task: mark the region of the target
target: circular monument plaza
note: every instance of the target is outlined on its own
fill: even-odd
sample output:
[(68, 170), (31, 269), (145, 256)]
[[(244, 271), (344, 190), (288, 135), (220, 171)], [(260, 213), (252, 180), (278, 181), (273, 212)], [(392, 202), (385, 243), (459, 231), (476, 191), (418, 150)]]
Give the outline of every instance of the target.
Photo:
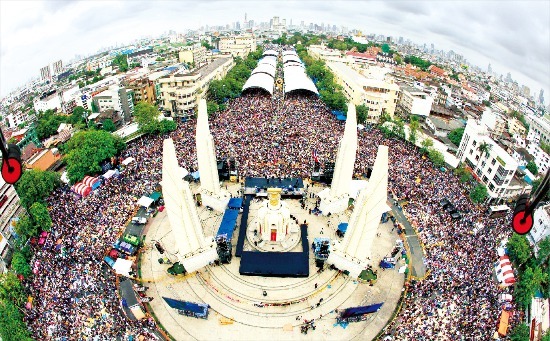
[[(152, 340), (159, 337), (158, 324), (176, 340), (371, 340), (380, 334), (382, 340), (488, 340), (493, 335), (501, 309), (498, 297), (502, 292), (492, 278), (497, 246), (510, 234), (503, 218), (486, 221), (483, 206), (473, 204), (468, 197), (468, 189), (452, 172), (439, 170), (412, 144), (399, 138), (385, 136), (378, 128), (358, 129), (352, 118), (343, 123), (323, 103), (301, 70), (292, 72), (307, 90), (284, 93), (279, 86), (272, 93), (252, 90), (227, 102), (227, 108), (209, 117), (178, 122), (177, 130), (163, 136), (146, 135), (129, 142), (119, 159), (126, 161), (87, 197), (76, 196), (67, 185), (58, 189), (47, 199), (53, 223), (52, 230), (36, 247), (32, 262), (33, 276), (23, 282), (34, 302), (25, 313), (25, 320), (35, 339), (130, 339)], [(348, 197), (332, 187), (337, 182), (366, 179), (372, 169), (369, 182), (349, 208)], [(312, 182), (315, 161), (321, 164), (336, 162), (333, 181)], [(239, 176), (220, 182), (217, 178), (217, 160), (235, 160)], [(145, 217), (140, 198), (158, 202), (158, 213), (149, 215), (145, 225), (128, 224), (134, 216)], [(338, 323), (337, 319), (346, 308), (370, 307), (359, 314), (367, 318), (358, 322)], [(390, 209), (394, 219), (384, 222), (368, 200), (378, 197), (377, 209), (382, 206)], [(454, 221), (441, 207), (441, 200), (448, 200), (461, 212), (462, 218)], [(332, 250), (322, 267), (319, 261), (323, 241), (328, 239)], [(188, 274), (173, 274), (176, 261), (183, 264)], [(339, 150), (344, 150), (352, 160), (339, 165)], [(380, 154), (385, 167), (382, 182), (377, 167)], [(225, 211), (232, 199), (244, 199), (230, 212)], [(373, 177), (383, 185), (379, 191), (371, 191)], [(360, 270), (369, 268), (371, 277), (359, 276)], [(277, 66), (275, 78), (280, 79), (284, 68)], [(183, 182), (180, 167), (190, 174)], [(341, 223), (350, 223), (344, 237)], [(407, 253), (396, 252), (396, 245), (406, 248)], [(520, 314), (513, 315), (510, 322), (514, 326)], [(300, 67), (295, 59), (288, 66)], [(353, 234), (363, 228), (360, 238)]]
[[(234, 256), (229, 264), (211, 265), (190, 275), (167, 275), (167, 269), (172, 265), (158, 262), (158, 258), (168, 258), (174, 263), (178, 258), (172, 253), (176, 246), (165, 211), (161, 212), (150, 223), (145, 242), (148, 247), (141, 257), (141, 274), (144, 282), (150, 281), (148, 295), (156, 298), (150, 304), (158, 320), (172, 336), (179, 340), (196, 339), (202, 340), (219, 339), (231, 340), (340, 339), (371, 339), (386, 325), (394, 310), (401, 294), (405, 277), (397, 268), (384, 270), (377, 268), (377, 279), (372, 286), (367, 282), (353, 280), (338, 270), (331, 270), (328, 266), (321, 272), (315, 264), (315, 258), (311, 252), (308, 260), (309, 276), (302, 278), (267, 277), (259, 276), (244, 276), (239, 274), (240, 258)], [(303, 209), (298, 199), (284, 200), (293, 216), (300, 222), (307, 221), (309, 241), (317, 238), (341, 239), (336, 234), (338, 224), (349, 220), (350, 211), (329, 217), (308, 213), (316, 204), (316, 197), (307, 200)], [(382, 308), (364, 321), (343, 326), (336, 325), (337, 309), (374, 304), (384, 302)], [(184, 301), (207, 303), (211, 310), (208, 319), (195, 319), (178, 314), (176, 310), (167, 306), (162, 296)], [(392, 252), (398, 236), (390, 221), (379, 226), (380, 236), (376, 238), (373, 259), (380, 260)], [(204, 206), (199, 209), (201, 222), (206, 235), (215, 235), (223, 215)], [(254, 225), (262, 199), (258, 199), (251, 204), (248, 225)], [(315, 330), (310, 329), (307, 335), (300, 331), (305, 320), (314, 320)], [(229, 183), (227, 189), (236, 196), (243, 185)], [(326, 186), (308, 184), (308, 193), (316, 193)], [(252, 235), (245, 240), (244, 250), (253, 250)], [(162, 255), (153, 245), (159, 241), (165, 251)], [(303, 251), (299, 243), (288, 251)], [(241, 223), (239, 215), (237, 226)]]

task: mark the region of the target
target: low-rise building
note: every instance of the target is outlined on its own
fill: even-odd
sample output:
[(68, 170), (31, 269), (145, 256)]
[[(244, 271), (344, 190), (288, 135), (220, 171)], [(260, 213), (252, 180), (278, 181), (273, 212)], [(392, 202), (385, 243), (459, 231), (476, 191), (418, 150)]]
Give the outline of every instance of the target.
[(508, 133), (511, 135), (518, 134), (524, 137), (526, 133), (526, 129), (523, 125), (518, 119), (514, 118), (509, 118), (507, 122), (508, 129)]
[(232, 36), (228, 36), (220, 37), (218, 44), (219, 49), (221, 53), (228, 53), (235, 57), (245, 57), (251, 52), (255, 51), (257, 47), (255, 37), (251, 34), (246, 34), (244, 35)]
[(125, 83), (126, 88), (132, 91), (133, 97), (133, 101), (134, 105), (140, 102), (146, 102), (152, 104), (156, 104), (155, 86), (154, 82), (150, 80), (145, 76), (144, 77), (133, 79)]
[(133, 99), (131, 90), (114, 85), (92, 97), (92, 98), (100, 113), (109, 110), (113, 110), (119, 113), (125, 122), (129, 122), (134, 111)]
[(533, 132), (533, 134), (539, 134), (539, 142), (543, 142), (546, 144), (550, 144), (550, 121), (545, 117), (536, 117), (533, 115), (527, 115), (527, 120), (530, 125), (529, 129), (529, 133)]
[(15, 234), (14, 230), (15, 222), (24, 211), (20, 204), (19, 198), (15, 190), (14, 186), (7, 184), (0, 176), (0, 273), (7, 272), (7, 266), (11, 261), (12, 254), (15, 241)]
[(234, 58), (217, 58), (212, 62), (192, 72), (182, 72), (164, 76), (157, 79), (157, 83), (159, 87), (160, 94), (159, 98), (160, 102), (159, 106), (164, 111), (169, 113), (173, 117), (184, 117), (194, 112), (198, 104), (199, 99), (205, 94), (212, 79), (222, 79), (234, 65)]
[(196, 45), (184, 47), (183, 50), (179, 51), (178, 58), (179, 56), (179, 62), (182, 63), (192, 64), (197, 67), (203, 64), (206, 60), (206, 48), (198, 44), (194, 44)]
[(528, 238), (533, 245), (535, 245), (548, 236), (550, 236), (550, 203), (544, 206), (540, 206), (534, 211), (533, 216), (533, 226), (531, 230), (527, 235)]
[(438, 117), (430, 116), (425, 119), (425, 122), (429, 129), (435, 136), (440, 137), (446, 137), (452, 131), (459, 128), (463, 128), (464, 124), (460, 121), (456, 119), (452, 119), (446, 120)]
[(35, 169), (44, 171), (48, 170), (54, 166), (61, 158), (61, 156), (57, 148), (52, 149), (45, 149), (40, 151), (25, 162), (26, 169)]
[(505, 131), (506, 121), (503, 115), (491, 110), (490, 108), (486, 108), (483, 113), (481, 118), (481, 122), (486, 125), (489, 129), (491, 138), (495, 139), (500, 138)]
[(343, 87), (344, 93), (349, 100), (356, 105), (364, 105), (369, 109), (367, 122), (372, 123), (378, 122), (380, 116), (383, 111), (393, 117), (396, 108), (399, 91), (399, 86), (389, 77), (383, 80), (377, 79), (370, 79), (365, 77), (350, 67), (342, 63), (330, 63), (326, 63), (333, 73), (337, 83)]
[(539, 145), (534, 143), (527, 144), (527, 150), (530, 155), (532, 155), (534, 163), (537, 167), (538, 172), (544, 175), (549, 168), (550, 162), (550, 157), (546, 152), (541, 149)]
[[(487, 188), (490, 202), (497, 202), (509, 198), (510, 193), (506, 191), (515, 174), (518, 164), (507, 152), (490, 138), (488, 128), (483, 124), (479, 123), (469, 118), (459, 148), (457, 157), (471, 169), (478, 180), (487, 186)], [(485, 144), (488, 146), (487, 151), (482, 153), (480, 146)]]
[(434, 100), (429, 94), (415, 87), (405, 86), (400, 86), (400, 93), (398, 105), (398, 111), (405, 115), (415, 115), (427, 117), (430, 113), (432, 106)]

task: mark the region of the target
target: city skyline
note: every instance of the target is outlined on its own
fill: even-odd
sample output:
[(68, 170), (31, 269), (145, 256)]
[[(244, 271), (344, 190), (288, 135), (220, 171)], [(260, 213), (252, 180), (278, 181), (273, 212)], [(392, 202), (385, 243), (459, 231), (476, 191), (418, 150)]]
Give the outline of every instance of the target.
[[(373, 33), (409, 39), (418, 44), (435, 45), (436, 49), (451, 50), (463, 55), (471, 63), (484, 69), (490, 62), (494, 71), (501, 74), (511, 73), (513, 78), (521, 85), (527, 85), (534, 94), (541, 89), (550, 94), (550, 20), (550, 3), (541, 1), (522, 2), (520, 7), (515, 3), (476, 2), (475, 8), (468, 2), (437, 3), (429, 2), (412, 3), (408, 2), (379, 3), (353, 2), (262, 2), (262, 6), (253, 6), (251, 2), (216, 1), (200, 2), (142, 2), (31, 2), (1, 1), (0, 6), (0, 96), (4, 96), (30, 79), (39, 77), (39, 69), (60, 59), (65, 63), (76, 55), (87, 55), (107, 46), (130, 42), (144, 36), (157, 36), (169, 30), (180, 32), (205, 26), (223, 25), (242, 20), (247, 12), (248, 21), (265, 22), (276, 16), (298, 25), (302, 22), (319, 24), (324, 23), (361, 30), (365, 34)], [(353, 16), (348, 16), (352, 8)]]

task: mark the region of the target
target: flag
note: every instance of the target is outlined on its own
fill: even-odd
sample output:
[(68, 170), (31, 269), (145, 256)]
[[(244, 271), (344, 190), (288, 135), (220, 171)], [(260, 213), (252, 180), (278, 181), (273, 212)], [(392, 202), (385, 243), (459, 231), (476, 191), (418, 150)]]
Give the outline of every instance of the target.
[(318, 163), (319, 163), (318, 156), (318, 155), (315, 149), (313, 149), (313, 155), (312, 155), (315, 162)]

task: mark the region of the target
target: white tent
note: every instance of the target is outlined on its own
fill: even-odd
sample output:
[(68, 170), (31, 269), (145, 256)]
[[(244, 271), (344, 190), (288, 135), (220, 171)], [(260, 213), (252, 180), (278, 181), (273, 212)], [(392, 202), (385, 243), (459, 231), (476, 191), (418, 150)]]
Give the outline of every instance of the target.
[(155, 201), (152, 198), (144, 196), (143, 196), (138, 200), (137, 204), (140, 206), (142, 206), (147, 208)]
[(113, 268), (117, 274), (122, 275), (128, 277), (133, 277), (129, 274), (131, 271), (133, 262), (130, 260), (119, 258), (117, 258), (113, 267)]
[(108, 179), (112, 177), (117, 174), (118, 174), (118, 171), (116, 170), (110, 169), (112, 170), (109, 170), (102, 176), (106, 179)]
[(271, 94), (273, 94), (274, 78), (268, 74), (264, 73), (256, 73), (252, 74), (243, 87), (243, 91), (252, 88), (259, 88), (263, 89), (267, 91)]
[(132, 157), (130, 157), (126, 158), (126, 159), (122, 161), (122, 165), (126, 166), (132, 162), (136, 160)]

